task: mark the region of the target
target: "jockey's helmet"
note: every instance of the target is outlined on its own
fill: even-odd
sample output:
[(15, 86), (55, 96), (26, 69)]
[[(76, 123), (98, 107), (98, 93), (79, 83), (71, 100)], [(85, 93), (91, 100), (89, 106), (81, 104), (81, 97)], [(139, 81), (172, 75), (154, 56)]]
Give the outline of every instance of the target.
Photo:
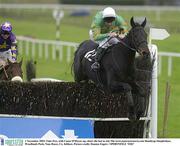
[(108, 17), (112, 18), (115, 18), (116, 17), (116, 13), (114, 9), (110, 7), (105, 8), (102, 13), (103, 20), (105, 18), (110, 18)]
[(11, 33), (12, 29), (12, 26), (10, 22), (5, 22), (3, 23), (2, 23), (0, 28), (1, 30), (1, 34), (3, 34), (8, 33), (6, 34)]

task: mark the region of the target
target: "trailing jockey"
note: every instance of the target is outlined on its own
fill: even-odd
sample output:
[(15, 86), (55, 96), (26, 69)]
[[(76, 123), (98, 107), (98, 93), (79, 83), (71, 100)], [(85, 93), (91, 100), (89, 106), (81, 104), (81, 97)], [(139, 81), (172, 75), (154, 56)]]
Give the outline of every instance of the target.
[(7, 60), (11, 61), (12, 62), (16, 62), (17, 60), (17, 44), (16, 37), (12, 32), (12, 26), (10, 22), (5, 22), (1, 24), (0, 29), (0, 64), (1, 62), (0, 66), (5, 66), (7, 64)]
[(99, 44), (98, 48), (97, 49), (97, 53), (95, 57), (95, 61), (92, 65), (91, 68), (95, 71), (97, 71), (100, 67), (100, 61), (105, 52), (106, 49), (110, 46), (114, 44), (116, 44), (120, 41), (117, 38), (117, 36), (122, 37), (122, 39), (127, 32), (127, 24), (124, 19), (120, 16), (118, 16), (113, 8), (109, 7), (107, 7), (102, 11), (98, 12), (95, 16), (91, 25), (91, 28), (90, 33), (93, 35), (91, 36), (94, 41)]

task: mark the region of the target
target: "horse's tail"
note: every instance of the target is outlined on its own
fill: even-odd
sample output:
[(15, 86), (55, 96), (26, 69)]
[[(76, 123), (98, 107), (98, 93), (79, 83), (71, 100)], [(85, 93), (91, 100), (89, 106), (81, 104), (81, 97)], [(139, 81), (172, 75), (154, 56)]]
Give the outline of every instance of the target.
[(72, 65), (72, 69), (74, 73), (74, 79), (76, 82), (80, 82), (81, 81), (83, 76), (82, 69), (82, 63), (81, 63), (84, 56), (87, 51), (85, 47), (83, 47), (84, 45), (85, 44), (89, 41), (87, 40), (83, 42), (78, 46), (78, 47), (74, 54), (74, 60)]
[(74, 77), (74, 79), (77, 83), (78, 82), (80, 81), (79, 77), (80, 78), (79, 74), (78, 76), (80, 68), (81, 64), (80, 66), (81, 62), (80, 58), (79, 58), (76, 56), (77, 52), (75, 52), (74, 56), (75, 54), (74, 59), (72, 66), (72, 68), (74, 75), (73, 73)]

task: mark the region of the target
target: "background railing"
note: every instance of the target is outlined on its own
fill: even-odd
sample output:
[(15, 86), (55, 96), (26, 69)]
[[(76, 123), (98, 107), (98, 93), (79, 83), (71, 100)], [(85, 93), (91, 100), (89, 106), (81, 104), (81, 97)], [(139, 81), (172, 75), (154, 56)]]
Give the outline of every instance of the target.
[(59, 61), (62, 61), (66, 56), (66, 62), (70, 62), (72, 57), (71, 56), (72, 52), (73, 54), (79, 44), (78, 43), (61, 41), (45, 40), (36, 39), (20, 36), (17, 37), (19, 44), (18, 42), (19, 54), (25, 54), (26, 56), (30, 56), (34, 59), (35, 57), (40, 59), (44, 58), (46, 59), (50, 59), (54, 60), (59, 59)]
[[(27, 37), (21, 36), (19, 36), (17, 37), (19, 44), (18, 43), (19, 49), (19, 54), (24, 54), (27, 56), (31, 56), (31, 58), (35, 59), (35, 57), (39, 59), (43, 59), (42, 58), (55, 60), (58, 59), (61, 63), (61, 61), (66, 60), (67, 63), (70, 63), (72, 59), (73, 55), (79, 44), (80, 43), (68, 42), (61, 41), (45, 40), (35, 39)], [(158, 52), (158, 67), (159, 71), (158, 72), (160, 76), (162, 69), (162, 58), (164, 57), (168, 57), (168, 65), (167, 63), (168, 69), (167, 73), (169, 77), (170, 76), (172, 75), (172, 68), (173, 60), (172, 58), (176, 57), (180, 57), (180, 53), (166, 52)]]
[(162, 71), (162, 58), (164, 57), (168, 57), (168, 71), (167, 72), (168, 76), (171, 76), (172, 74), (172, 68), (173, 62), (173, 58), (178, 57), (180, 57), (180, 53), (168, 52), (159, 52), (158, 55), (158, 74), (160, 75)]

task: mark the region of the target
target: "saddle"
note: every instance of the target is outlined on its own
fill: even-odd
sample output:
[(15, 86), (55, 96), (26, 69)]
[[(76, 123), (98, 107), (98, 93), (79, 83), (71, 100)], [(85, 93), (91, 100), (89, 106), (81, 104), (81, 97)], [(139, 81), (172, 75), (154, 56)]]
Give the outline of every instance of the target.
[[(99, 53), (101, 52), (102, 54), (101, 53), (102, 56), (100, 58), (104, 56), (104, 54), (110, 51), (112, 47), (113, 46), (119, 43), (120, 42), (121, 42), (119, 38), (113, 37), (108, 38), (110, 39), (105, 40), (105, 42), (101, 42), (104, 44), (101, 44), (101, 47), (100, 49), (102, 50), (101, 51), (97, 53), (97, 48), (99, 45), (93, 41), (92, 40), (90, 44), (87, 49), (88, 50), (89, 50), (84, 56), (87, 60), (91, 62), (94, 61), (95, 61), (96, 53), (98, 56), (100, 55)], [(103, 50), (101, 49), (101, 48), (103, 48), (105, 49)]]

